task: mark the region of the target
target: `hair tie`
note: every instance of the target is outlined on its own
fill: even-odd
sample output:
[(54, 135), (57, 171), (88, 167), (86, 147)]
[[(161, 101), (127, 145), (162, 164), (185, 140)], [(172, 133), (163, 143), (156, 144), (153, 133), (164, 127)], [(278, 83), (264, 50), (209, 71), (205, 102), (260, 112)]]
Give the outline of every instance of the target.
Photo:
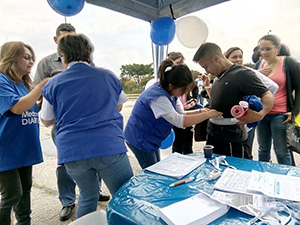
[(165, 70), (164, 72), (168, 72), (168, 71), (172, 70), (173, 67), (172, 66), (168, 66)]

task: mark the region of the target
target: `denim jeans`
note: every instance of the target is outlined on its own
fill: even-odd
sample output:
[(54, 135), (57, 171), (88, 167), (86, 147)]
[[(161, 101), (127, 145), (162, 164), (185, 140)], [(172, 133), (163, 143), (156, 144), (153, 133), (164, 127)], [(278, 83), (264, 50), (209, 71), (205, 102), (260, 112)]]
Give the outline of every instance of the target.
[(76, 195), (75, 189), (76, 185), (76, 184), (73, 179), (69, 174), (66, 169), (64, 165), (59, 165), (56, 170), (57, 182), (58, 189), (59, 199), (63, 207), (72, 205), (75, 203)]
[(0, 172), (0, 191), (1, 195), (0, 206), (0, 225), (11, 225), (11, 210), (13, 207), (17, 221), (16, 225), (30, 225), (31, 217), (30, 219), (31, 209), (31, 197), (30, 192), (31, 194), (32, 180), (32, 166), (24, 167), (8, 171)]
[(267, 114), (260, 123), (257, 128), (257, 138), (259, 147), (258, 152), (259, 160), (268, 162), (271, 159), (270, 154), (272, 141), (273, 139), (273, 145), (277, 159), (279, 164), (292, 165), (291, 151), (287, 148), (286, 133), (286, 124), (282, 124), (283, 121), (287, 119), (283, 112), (277, 114)]
[[(67, 171), (64, 165), (59, 165), (56, 170), (57, 184), (58, 187), (59, 199), (63, 207), (68, 206), (75, 204), (76, 197), (76, 193), (75, 190), (76, 184), (73, 179)], [(56, 144), (55, 140), (57, 132), (56, 126), (54, 125), (52, 126), (51, 135), (52, 139), (54, 143), (55, 144)], [(101, 189), (101, 180), (99, 177), (99, 189)]]
[[(75, 203), (76, 195), (75, 189), (76, 185), (73, 179), (68, 173), (64, 165), (59, 165), (56, 170), (57, 183), (59, 196), (59, 199), (63, 207), (72, 205)], [(55, 123), (52, 127), (51, 134), (52, 139), (54, 143), (55, 145), (56, 143), (55, 138), (56, 140), (57, 129)]]
[(204, 97), (202, 97), (202, 95), (200, 93), (198, 94), (197, 103), (200, 103), (202, 106), (204, 102)]
[(136, 148), (132, 145), (126, 141), (127, 146), (130, 148), (135, 155), (142, 169), (143, 169), (156, 163), (160, 161), (160, 151), (159, 149), (153, 152), (145, 152)]
[(79, 187), (80, 193), (78, 200), (77, 210), (76, 214), (77, 218), (81, 217), (91, 212), (96, 211), (99, 194), (99, 179), (103, 179), (111, 194), (114, 195), (121, 186), (129, 179), (133, 176), (133, 172), (127, 155), (125, 152), (120, 154), (107, 156), (88, 159), (65, 163), (65, 167), (76, 183)]

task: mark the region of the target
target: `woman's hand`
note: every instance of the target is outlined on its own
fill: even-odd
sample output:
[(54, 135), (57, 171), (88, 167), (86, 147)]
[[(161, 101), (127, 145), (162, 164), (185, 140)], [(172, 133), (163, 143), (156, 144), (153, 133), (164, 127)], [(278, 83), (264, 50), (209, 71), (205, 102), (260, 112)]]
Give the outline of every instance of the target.
[(197, 102), (193, 101), (189, 103), (185, 106), (184, 105), (184, 110), (187, 110), (192, 108), (197, 104), (195, 103)]
[(209, 118), (212, 118), (217, 117), (223, 115), (223, 113), (215, 110), (213, 109), (212, 109), (207, 112), (205, 113), (208, 113)]
[(269, 76), (271, 74), (272, 70), (271, 68), (262, 68), (258, 70), (259, 72), (267, 76)]
[(51, 78), (46, 78), (44, 79), (40, 82), (40, 83), (36, 85), (36, 87), (41, 89)]
[(292, 113), (291, 112), (287, 112), (286, 114), (285, 112), (285, 116), (287, 116), (287, 118), (285, 121), (284, 120), (282, 124), (284, 124), (288, 123), (292, 121)]
[(205, 73), (205, 74), (201, 76), (201, 78), (203, 82), (203, 86), (206, 87), (204, 86), (209, 86), (210, 84), (210, 79), (207, 73)]

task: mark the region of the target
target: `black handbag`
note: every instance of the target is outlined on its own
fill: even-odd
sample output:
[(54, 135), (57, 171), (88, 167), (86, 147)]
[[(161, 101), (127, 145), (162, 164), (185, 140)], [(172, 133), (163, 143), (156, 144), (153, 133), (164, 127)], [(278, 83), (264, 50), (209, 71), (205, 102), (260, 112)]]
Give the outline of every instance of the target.
[(290, 150), (299, 154), (300, 154), (300, 127), (298, 126), (293, 122), (289, 123), (287, 123), (286, 133), (287, 139), (287, 146)]

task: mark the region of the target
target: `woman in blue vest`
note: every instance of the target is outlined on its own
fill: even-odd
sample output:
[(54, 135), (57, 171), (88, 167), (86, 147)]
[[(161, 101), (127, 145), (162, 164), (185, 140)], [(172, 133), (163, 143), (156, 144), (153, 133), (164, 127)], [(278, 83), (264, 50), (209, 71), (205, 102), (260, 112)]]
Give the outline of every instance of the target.
[(190, 111), (184, 111), (182, 104), (178, 97), (190, 91), (194, 84), (194, 81), (190, 69), (185, 65), (176, 65), (169, 59), (162, 62), (159, 68), (159, 82), (155, 83), (142, 93), (137, 100), (131, 113), (125, 129), (125, 136), (126, 142), (130, 149), (132, 150), (140, 164), (141, 168), (145, 168), (159, 161), (160, 161), (160, 155), (159, 148), (163, 140), (169, 135), (172, 128), (174, 126), (181, 128), (188, 127), (212, 117), (217, 117), (223, 113), (212, 110), (201, 113), (201, 109)]
[[(64, 164), (67, 170), (78, 186), (80, 191), (76, 215), (78, 218), (84, 215), (97, 210), (97, 204), (99, 196), (99, 178), (103, 179), (109, 190), (112, 195), (133, 175), (132, 169), (127, 154), (127, 150), (124, 142), (123, 127), (123, 118), (119, 111), (123, 105), (120, 102), (120, 95), (122, 92), (122, 85), (117, 77), (110, 71), (106, 69), (91, 66), (93, 47), (88, 38), (82, 34), (69, 34), (61, 37), (58, 41), (58, 52), (62, 57), (63, 66), (66, 70), (55, 76), (44, 86), (42, 90), (44, 98), (42, 105), (41, 119), (46, 126), (56, 122), (57, 130), (56, 143), (58, 155), (58, 164)], [(48, 115), (44, 114), (44, 109), (52, 107), (52, 111), (48, 109)]]
[(32, 82), (30, 77), (30, 73), (35, 60), (34, 52), (30, 46), (20, 42), (7, 42), (1, 46), (0, 69), (0, 194), (1, 198), (0, 203), (0, 224), (11, 224), (11, 209), (13, 208), (18, 224), (29, 225), (31, 220), (30, 216), (31, 212), (31, 198), (30, 194), (32, 185), (32, 166), (43, 161), (39, 136), (39, 125), (38, 108), (36, 102), (41, 96), (41, 91), (42, 87), (48, 80), (44, 80), (34, 88), (32, 88)]

